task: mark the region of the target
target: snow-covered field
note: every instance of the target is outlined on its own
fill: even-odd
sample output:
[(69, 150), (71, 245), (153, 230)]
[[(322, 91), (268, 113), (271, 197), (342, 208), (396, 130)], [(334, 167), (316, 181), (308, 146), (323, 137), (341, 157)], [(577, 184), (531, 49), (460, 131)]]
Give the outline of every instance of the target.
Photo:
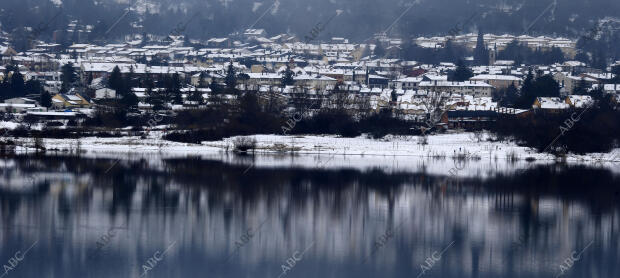
[[(123, 159), (139, 158), (144, 156), (166, 158), (174, 157), (199, 156), (210, 159), (220, 160), (233, 164), (247, 165), (248, 169), (264, 167), (350, 168), (361, 169), (380, 169), (391, 172), (400, 171), (423, 171), (445, 175), (456, 172), (457, 175), (471, 175), (484, 176), (486, 172), (511, 171), (528, 168), (538, 164), (555, 164), (557, 160), (553, 155), (537, 153), (534, 149), (518, 146), (514, 143), (478, 141), (472, 133), (433, 135), (428, 137), (428, 144), (422, 145), (418, 136), (390, 136), (377, 140), (364, 137), (352, 138), (342, 138), (331, 136), (302, 136), (256, 135), (257, 147), (256, 156), (241, 156), (231, 154), (234, 138), (229, 138), (219, 141), (196, 144), (179, 143), (162, 140), (160, 132), (152, 132), (148, 139), (136, 137), (109, 138), (55, 139), (44, 139), (45, 146), (49, 151), (74, 152), (79, 147), (86, 156), (105, 157)], [(620, 148), (611, 153), (595, 153), (587, 155), (568, 155), (564, 161), (569, 164), (586, 164), (609, 168), (619, 172)], [(455, 158), (467, 156), (465, 162)], [(32, 151), (20, 147), (19, 151)], [(33, 143), (21, 142), (27, 146)]]
[(15, 122), (5, 121), (0, 121), (0, 129), (12, 129), (10, 130), (17, 128), (20, 124)]

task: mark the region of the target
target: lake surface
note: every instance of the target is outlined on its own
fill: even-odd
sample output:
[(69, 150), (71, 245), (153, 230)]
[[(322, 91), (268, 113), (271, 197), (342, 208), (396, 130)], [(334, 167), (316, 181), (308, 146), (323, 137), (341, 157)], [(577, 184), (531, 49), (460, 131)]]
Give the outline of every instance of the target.
[(248, 166), (201, 158), (164, 158), (155, 156), (129, 160), (95, 157), (34, 156), (0, 158), (0, 261), (4, 277), (322, 277), (620, 277), (620, 176), (608, 170), (583, 166), (537, 165), (524, 171), (494, 173), (492, 164), (484, 177), (453, 177), (448, 167), (444, 175), (432, 174), (413, 168), (409, 171), (386, 171), (382, 169), (275, 167)]

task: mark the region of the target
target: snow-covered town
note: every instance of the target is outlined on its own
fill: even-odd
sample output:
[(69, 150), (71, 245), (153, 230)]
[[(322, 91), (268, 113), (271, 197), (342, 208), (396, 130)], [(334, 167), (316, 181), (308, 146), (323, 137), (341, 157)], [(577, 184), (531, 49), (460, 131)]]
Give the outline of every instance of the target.
[[(24, 81), (36, 80), (52, 96), (51, 105), (41, 104), (40, 96), (28, 91), (16, 98), (4, 98), (3, 111), (40, 115), (44, 111), (61, 111), (86, 112), (101, 100), (120, 98), (108, 80), (117, 66), (121, 74), (139, 80), (131, 89), (139, 101), (137, 108), (142, 111), (151, 110), (154, 104), (148, 101), (147, 88), (152, 94), (165, 89), (158, 81), (151, 89), (143, 85), (146, 78), (156, 81), (178, 73), (182, 102), (167, 102), (163, 108), (175, 110), (193, 108), (198, 104), (208, 104), (212, 84), (224, 85), (230, 63), (239, 77), (236, 87), (240, 92), (273, 93), (286, 104), (291, 104), (298, 94), (305, 94), (309, 97), (329, 96), (334, 89), (345, 90), (350, 97), (367, 97), (370, 101), (370, 109), (376, 111), (382, 108), (392, 107), (406, 115), (426, 115), (423, 98), (430, 92), (450, 93), (454, 110), (497, 110), (501, 107), (493, 97), (493, 93), (513, 85), (520, 88), (529, 71), (552, 76), (561, 86), (561, 98), (541, 98), (531, 106), (540, 109), (562, 109), (582, 105), (572, 103), (573, 93), (582, 81), (588, 91), (600, 87), (607, 93), (617, 95), (620, 91), (620, 84), (616, 84), (613, 73), (587, 67), (582, 62), (571, 60), (575, 55), (575, 41), (562, 38), (497, 35), (488, 34), (483, 37), (490, 57), (489, 65), (470, 67), (474, 76), (462, 81), (453, 81), (448, 75), (458, 67), (454, 63), (442, 62), (438, 65), (388, 58), (390, 51), (400, 49), (401, 40), (378, 39), (387, 54), (380, 56), (374, 55), (377, 44), (350, 43), (345, 38), (335, 38), (326, 43), (299, 42), (297, 38), (284, 34), (268, 37), (265, 30), (251, 30), (245, 32), (241, 39), (215, 38), (206, 41), (207, 48), (186, 47), (182, 36), (169, 36), (158, 44), (150, 45), (141, 40), (106, 45), (72, 44), (63, 52), (59, 44), (43, 43), (25, 52), (17, 53), (8, 46), (0, 46), (4, 66), (0, 67), (0, 80), (9, 83), (14, 72), (19, 71)], [(524, 43), (532, 49), (560, 49), (567, 59), (563, 62), (546, 65), (517, 64), (511, 60), (497, 60), (495, 55), (513, 41)], [(450, 37), (417, 38), (415, 43), (428, 48), (443, 48)], [(454, 42), (462, 42), (473, 50), (476, 44), (476, 34), (456, 36)], [(75, 78), (63, 87), (62, 66), (70, 65)], [(200, 92), (200, 98), (191, 98), (194, 91)], [(473, 65), (473, 56), (463, 62)], [(620, 60), (609, 67), (620, 65)], [(289, 80), (284, 80), (287, 74), (291, 75)]]
[(260, 277), (283, 278), (481, 278), (620, 277), (620, 46), (620, 1), (600, 0), (163, 0), (30, 0), (0, 2), (0, 244), (1, 278), (23, 277), (102, 278)]
[[(142, 121), (141, 127), (126, 123), (116, 127), (150, 130), (155, 129), (166, 130), (183, 129), (176, 125), (155, 121), (153, 117), (175, 118), (180, 112), (203, 110), (222, 105), (239, 103), (240, 96), (253, 95), (264, 110), (280, 115), (284, 120), (277, 132), (272, 129), (266, 133), (285, 134), (305, 115), (314, 115), (323, 109), (340, 109), (357, 118), (389, 111), (394, 118), (416, 123), (404, 128), (414, 130), (426, 129), (455, 130), (483, 125), (505, 115), (518, 118), (538, 113), (555, 114), (587, 108), (596, 102), (593, 96), (604, 97), (616, 110), (620, 101), (620, 60), (603, 69), (591, 67), (580, 61), (575, 40), (563, 38), (481, 34), (469, 34), (429, 38), (421, 37), (407, 41), (376, 34), (369, 42), (353, 43), (345, 38), (334, 38), (326, 42), (316, 42), (286, 34), (270, 35), (263, 29), (249, 29), (226, 38), (212, 38), (205, 41), (189, 40), (180, 34), (157, 37), (145, 35), (132, 37), (121, 43), (100, 45), (75, 43), (63, 47), (60, 43), (38, 41), (33, 49), (17, 53), (2, 37), (0, 77), (3, 91), (0, 107), (3, 117), (0, 127), (7, 133), (16, 129), (42, 130), (76, 128), (100, 112), (122, 111), (128, 115), (145, 117), (151, 121)], [(527, 64), (523, 61), (504, 59), (515, 49), (530, 53), (555, 57), (550, 63)], [(406, 51), (440, 53), (435, 64), (405, 59), (414, 55)], [(87, 35), (92, 26), (82, 26), (76, 37)], [(457, 59), (454, 48), (473, 55)], [(540, 91), (524, 92), (524, 87), (537, 87)], [(76, 23), (72, 23), (69, 30), (78, 30)]]

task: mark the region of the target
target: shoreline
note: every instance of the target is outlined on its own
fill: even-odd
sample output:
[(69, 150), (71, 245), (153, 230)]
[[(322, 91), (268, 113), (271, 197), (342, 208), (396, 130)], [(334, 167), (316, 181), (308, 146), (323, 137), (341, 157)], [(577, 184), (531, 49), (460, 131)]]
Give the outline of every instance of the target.
[[(420, 136), (395, 136), (389, 135), (381, 139), (373, 139), (362, 136), (350, 138), (328, 135), (253, 135), (232, 137), (217, 141), (205, 141), (200, 144), (185, 143), (169, 141), (161, 139), (162, 132), (152, 132), (146, 140), (136, 136), (112, 137), (87, 137), (76, 139), (64, 139), (42, 138), (43, 145), (48, 152), (70, 152), (79, 149), (86, 152), (131, 153), (166, 153), (211, 154), (221, 152), (233, 152), (235, 138), (247, 137), (256, 139), (256, 149), (249, 154), (284, 154), (325, 155), (343, 155), (421, 157), (436, 157), (459, 158), (470, 157), (478, 159), (491, 158), (495, 159), (534, 160), (550, 161), (565, 160), (569, 162), (620, 162), (620, 147), (608, 153), (591, 153), (582, 155), (570, 153), (562, 159), (548, 153), (540, 153), (529, 147), (519, 146), (511, 141), (498, 142), (488, 141), (488, 137), (478, 142), (473, 139), (473, 133), (456, 133), (432, 135), (427, 136), (429, 142), (423, 145), (419, 143)], [(33, 138), (20, 138), (15, 140), (18, 152), (34, 152)]]
[[(161, 139), (162, 132), (152, 132), (146, 140), (139, 137), (102, 138), (92, 137), (77, 139), (42, 139), (48, 154), (76, 154), (78, 149), (83, 157), (109, 158), (118, 160), (149, 157), (166, 158), (198, 157), (217, 160), (243, 167), (290, 167), (317, 168), (351, 168), (363, 170), (380, 169), (387, 171), (410, 171), (414, 169), (447, 175), (450, 170), (456, 168), (460, 170), (459, 176), (484, 175), (492, 167), (494, 171), (509, 172), (527, 169), (540, 165), (559, 164), (593, 166), (615, 170), (620, 162), (620, 148), (608, 153), (593, 153), (585, 155), (570, 154), (563, 158), (558, 158), (550, 154), (538, 153), (532, 148), (518, 146), (513, 142), (504, 142), (474, 141), (472, 134), (466, 133), (445, 134), (428, 136), (428, 145), (422, 145), (418, 143), (419, 136), (388, 136), (382, 139), (371, 139), (363, 137), (347, 138), (332, 136), (298, 136), (262, 135), (244, 136), (256, 138), (256, 151), (244, 155), (233, 153), (233, 140), (238, 137), (225, 138), (224, 140), (195, 144), (172, 142)], [(33, 148), (18, 147), (15, 153), (22, 154), (35, 153)], [(32, 145), (33, 139), (15, 141), (22, 144)], [(457, 163), (463, 163), (463, 169), (456, 167)]]

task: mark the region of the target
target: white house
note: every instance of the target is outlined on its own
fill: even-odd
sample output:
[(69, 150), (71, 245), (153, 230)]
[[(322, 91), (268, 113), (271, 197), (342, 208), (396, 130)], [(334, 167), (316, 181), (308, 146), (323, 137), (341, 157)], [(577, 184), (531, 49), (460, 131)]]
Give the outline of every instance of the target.
[(490, 85), (484, 82), (476, 81), (452, 82), (454, 81), (423, 81), (419, 83), (419, 89), (430, 91), (445, 92), (457, 94), (463, 94), (470, 95), (478, 97), (490, 97), (492, 93), (493, 86)]
[(620, 93), (620, 84), (604, 84), (603, 87), (603, 91), (606, 93), (612, 94), (616, 94)]
[(26, 111), (32, 109), (36, 108), (36, 104), (18, 104), (4, 103), (0, 103), (0, 111), (5, 112), (14, 113), (18, 113)]
[(302, 74), (294, 77), (295, 83), (296, 85), (300, 86), (313, 88), (323, 90), (328, 87), (332, 87), (337, 84), (338, 80), (330, 77), (324, 76), (314, 76)]
[(536, 109), (550, 110), (555, 111), (562, 110), (570, 108), (570, 105), (564, 101), (557, 97), (537, 97), (532, 107)]
[(587, 95), (570, 95), (566, 97), (565, 102), (571, 106), (571, 107), (578, 108), (584, 108), (588, 106), (594, 102), (591, 96)]
[(598, 82), (596, 79), (588, 77), (575, 76), (565, 73), (556, 73), (553, 77), (568, 94), (572, 93), (582, 80), (586, 83), (586, 87), (590, 87)]
[(32, 99), (20, 97), (16, 98), (5, 99), (4, 103), (9, 104), (36, 104), (36, 101)]
[(506, 88), (512, 84), (518, 88), (522, 83), (522, 79), (518, 77), (510, 75), (503, 75), (485, 74), (481, 74), (470, 78), (471, 81), (479, 81), (487, 83), (491, 85), (497, 89)]
[(107, 88), (103, 88), (95, 91), (95, 98), (98, 99), (111, 99), (116, 98), (116, 91), (112, 89)]
[(419, 84), (423, 81), (423, 78), (419, 77), (406, 77), (404, 78), (399, 79), (392, 81), (390, 81), (389, 87), (391, 88), (408, 90), (412, 90), (417, 89)]

